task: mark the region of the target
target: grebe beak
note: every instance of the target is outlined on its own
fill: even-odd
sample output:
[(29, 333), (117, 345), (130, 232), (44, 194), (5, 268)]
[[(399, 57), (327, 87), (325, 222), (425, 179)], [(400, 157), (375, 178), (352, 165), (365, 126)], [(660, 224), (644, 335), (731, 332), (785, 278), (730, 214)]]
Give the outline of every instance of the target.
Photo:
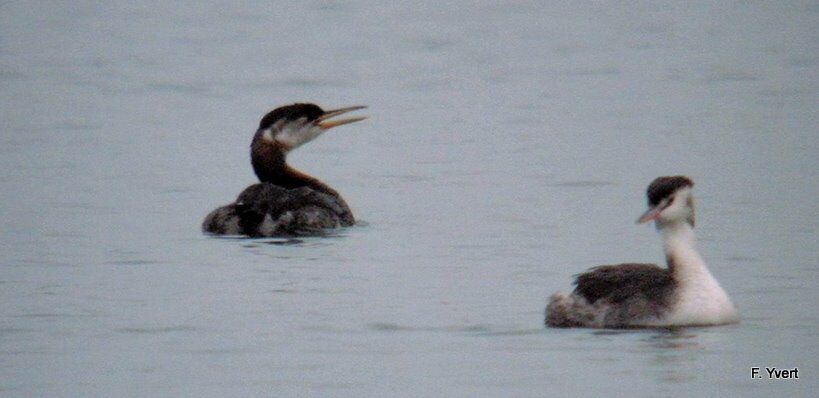
[(636, 223), (639, 224), (654, 220), (655, 220), (659, 217), (661, 213), (665, 208), (662, 202), (656, 206), (647, 210), (646, 212), (637, 219)]
[(357, 122), (365, 119), (368, 117), (351, 117), (332, 120), (327, 120), (329, 119), (349, 112), (366, 108), (366, 106), (353, 106), (344, 108), (327, 111), (315, 120), (316, 125), (325, 130), (342, 125)]

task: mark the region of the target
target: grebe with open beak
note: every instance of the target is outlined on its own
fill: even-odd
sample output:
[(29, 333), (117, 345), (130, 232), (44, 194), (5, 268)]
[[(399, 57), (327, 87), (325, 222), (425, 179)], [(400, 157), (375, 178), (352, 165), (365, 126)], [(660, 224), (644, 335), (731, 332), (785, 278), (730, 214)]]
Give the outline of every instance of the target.
[(251, 162), (255, 173), (261, 182), (248, 187), (238, 197), (235, 202), (218, 208), (207, 215), (201, 226), (206, 233), (258, 237), (321, 234), (325, 229), (353, 225), (355, 220), (349, 207), (337, 191), (317, 179), (291, 167), (285, 162), (288, 153), (332, 128), (366, 119), (362, 117), (336, 118), (343, 114), (365, 108), (365, 106), (356, 106), (326, 111), (313, 104), (294, 104), (277, 108), (263, 117), (251, 143)]

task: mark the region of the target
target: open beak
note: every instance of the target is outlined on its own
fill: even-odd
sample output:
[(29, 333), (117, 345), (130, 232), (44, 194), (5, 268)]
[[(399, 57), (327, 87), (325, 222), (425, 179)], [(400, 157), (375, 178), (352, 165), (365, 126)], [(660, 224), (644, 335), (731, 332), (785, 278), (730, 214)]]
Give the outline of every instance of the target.
[(328, 119), (353, 111), (366, 108), (366, 106), (354, 106), (350, 107), (342, 108), (339, 109), (327, 111), (316, 119), (315, 123), (324, 130), (327, 130), (334, 127), (359, 121), (366, 119), (368, 117), (352, 117), (329, 120)]
[(642, 215), (637, 219), (636, 223), (639, 224), (654, 220), (655, 220), (659, 217), (661, 213), (665, 208), (661, 205), (663, 204), (659, 204), (654, 207), (649, 209)]

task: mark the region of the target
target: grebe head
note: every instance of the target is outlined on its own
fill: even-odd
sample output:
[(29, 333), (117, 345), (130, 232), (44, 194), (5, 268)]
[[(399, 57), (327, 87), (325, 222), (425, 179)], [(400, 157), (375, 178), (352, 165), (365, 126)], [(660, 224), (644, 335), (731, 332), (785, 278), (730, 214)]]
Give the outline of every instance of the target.
[(685, 176), (666, 176), (657, 178), (648, 186), (647, 195), (649, 208), (636, 222), (643, 223), (654, 220), (658, 228), (684, 221), (693, 227), (695, 222), (695, 216), (692, 189), (694, 184), (692, 180)]
[(261, 120), (256, 136), (264, 141), (278, 146), (288, 152), (314, 139), (324, 132), (334, 127), (366, 119), (366, 117), (351, 117), (331, 120), (330, 119), (348, 112), (366, 108), (366, 106), (355, 106), (326, 111), (322, 110), (319, 106), (307, 103), (299, 103), (277, 108), (265, 115)]

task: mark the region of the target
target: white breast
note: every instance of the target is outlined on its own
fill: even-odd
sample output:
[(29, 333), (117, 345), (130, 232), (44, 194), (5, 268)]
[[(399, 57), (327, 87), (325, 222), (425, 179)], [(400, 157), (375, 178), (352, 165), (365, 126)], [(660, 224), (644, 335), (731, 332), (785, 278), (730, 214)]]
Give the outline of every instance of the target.
[(729, 297), (712, 275), (705, 270), (706, 273), (679, 280), (677, 297), (668, 316), (664, 319), (664, 323), (676, 325), (712, 325), (734, 323), (739, 321), (738, 314)]

